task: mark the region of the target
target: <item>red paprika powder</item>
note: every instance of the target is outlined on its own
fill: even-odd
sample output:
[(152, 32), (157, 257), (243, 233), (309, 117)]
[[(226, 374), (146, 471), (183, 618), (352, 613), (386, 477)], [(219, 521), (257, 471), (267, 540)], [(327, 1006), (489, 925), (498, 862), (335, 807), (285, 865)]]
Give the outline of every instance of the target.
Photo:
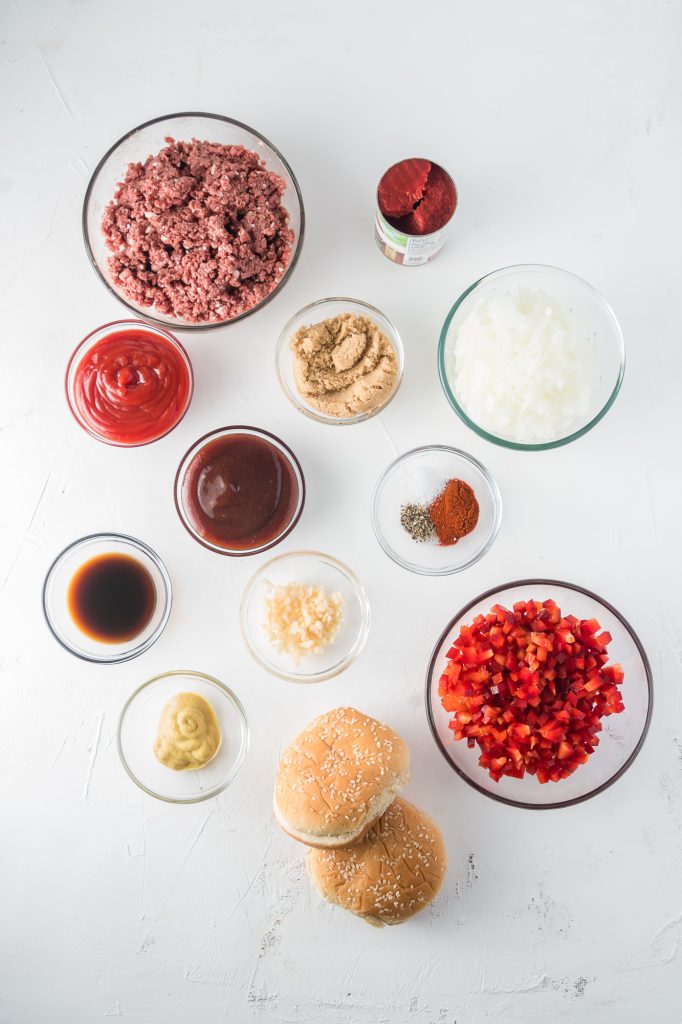
[(460, 539), (473, 531), (477, 524), (479, 516), (479, 505), (473, 490), (467, 483), (458, 479), (451, 479), (428, 507), (428, 512), (433, 522), (439, 543), (445, 546), (453, 545)]

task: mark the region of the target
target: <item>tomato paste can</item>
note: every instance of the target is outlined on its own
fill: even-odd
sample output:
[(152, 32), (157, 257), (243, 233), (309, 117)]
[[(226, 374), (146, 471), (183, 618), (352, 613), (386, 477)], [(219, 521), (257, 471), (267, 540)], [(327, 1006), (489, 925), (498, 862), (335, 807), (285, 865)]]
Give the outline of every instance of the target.
[[(411, 159), (395, 164), (384, 173), (378, 187), (375, 226), (375, 237), (377, 244), (386, 257), (397, 264), (408, 266), (422, 265), (432, 260), (441, 249), (446, 239), (458, 202), (458, 194), (454, 180), (440, 165), (423, 160)], [(430, 168), (425, 181), (433, 175), (438, 176), (433, 190), (433, 203), (437, 204), (428, 216), (420, 217), (417, 211), (419, 206), (430, 201), (428, 183), (423, 190), (423, 199), (419, 198), (414, 205), (414, 212), (401, 217), (388, 217), (382, 209), (382, 188), (389, 175), (397, 173), (406, 165), (425, 165)], [(424, 224), (437, 223), (438, 227), (432, 231), (419, 231), (418, 218)], [(418, 194), (418, 184), (412, 198)]]

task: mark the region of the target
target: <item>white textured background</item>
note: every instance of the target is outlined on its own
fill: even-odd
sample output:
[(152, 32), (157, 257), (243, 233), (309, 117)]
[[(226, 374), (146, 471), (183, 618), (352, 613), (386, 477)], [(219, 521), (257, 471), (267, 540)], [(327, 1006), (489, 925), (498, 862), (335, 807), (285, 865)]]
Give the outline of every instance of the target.
[[(0, 545), (0, 1020), (5, 1024), (301, 1022), (305, 1024), (558, 1024), (680, 1024), (682, 1016), (682, 802), (680, 481), (682, 350), (680, 324), (682, 5), (679, 0), (438, 2), (132, 2), (3, 0), (0, 36), (0, 288)], [(83, 189), (100, 155), (127, 129), (152, 116), (185, 108), (222, 112), (256, 126), (282, 149), (300, 179), (309, 221), (302, 259), (288, 287), (264, 311), (230, 330), (186, 337), (196, 373), (195, 403), (179, 429), (161, 443), (129, 453), (92, 442), (69, 418), (61, 386), (67, 356), (89, 329), (125, 313), (88, 267), (79, 230)], [(594, 589), (616, 604), (638, 630), (653, 664), (657, 701), (649, 739), (633, 769), (607, 793), (575, 809), (537, 813), (499, 806), (465, 786), (446, 766), (430, 738), (423, 710), (424, 669), (433, 643), (450, 616), (476, 592), (533, 573), (565, 578)], [(284, 548), (319, 546), (354, 566), (368, 586), (375, 618), (368, 648), (349, 672), (318, 687), (296, 688), (259, 672), (241, 644), (237, 619), (242, 586), (262, 559), (222, 559), (195, 544), (176, 520), (170, 487), (181, 453), (201, 433), (229, 422), (252, 422), (282, 435), (301, 457), (310, 490), (304, 517)], [(604, 292), (621, 319), (629, 354), (625, 384), (615, 407), (594, 433), (562, 450), (528, 455), (497, 450), (469, 433), (448, 408), (436, 378), (436, 340), (446, 312), (463, 288), (487, 270), (523, 261), (555, 263), (581, 274)], [(278, 749), (315, 714), (345, 701), (386, 719), (408, 738), (414, 759), (409, 795), (433, 814), (445, 833), (451, 865), (442, 895), (429, 911), (403, 927), (378, 931), (320, 902), (306, 885), (302, 850), (275, 829), (269, 807)], [(242, 698), (250, 720), (253, 746), (243, 772), (229, 791), (208, 804), (178, 809), (142, 796), (120, 769), (114, 743), (118, 712), (131, 691), (154, 672), (190, 666), (222, 677)], [(383, 556), (371, 533), (368, 503), (373, 482), (396, 451), (427, 442), (453, 442), (477, 455), (497, 477), (506, 506), (501, 535), (488, 557), (462, 576), (426, 580), (405, 573)], [(166, 633), (148, 655), (119, 667), (92, 667), (69, 656), (49, 637), (39, 612), (42, 577), (53, 556), (74, 537), (107, 528), (136, 534), (159, 551), (173, 575), (176, 605)], [(395, 320), (406, 341), (407, 369), (400, 395), (381, 418), (335, 431), (305, 420), (277, 390), (272, 352), (281, 324), (301, 305), (324, 295), (345, 293), (370, 300)], [(462, 197), (448, 247), (431, 267), (402, 270), (381, 257), (372, 239), (373, 187), (393, 160), (423, 153), (452, 169)]]

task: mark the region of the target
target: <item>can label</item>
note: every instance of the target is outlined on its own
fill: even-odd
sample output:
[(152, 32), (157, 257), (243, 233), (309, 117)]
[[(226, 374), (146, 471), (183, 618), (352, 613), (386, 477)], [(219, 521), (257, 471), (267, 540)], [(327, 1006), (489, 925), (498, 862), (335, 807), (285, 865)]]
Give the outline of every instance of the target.
[(378, 209), (375, 224), (375, 236), (378, 246), (387, 258), (398, 264), (409, 266), (421, 265), (431, 261), (442, 247), (444, 243), (449, 223), (439, 230), (433, 233), (425, 235), (409, 235), (399, 231), (389, 224)]

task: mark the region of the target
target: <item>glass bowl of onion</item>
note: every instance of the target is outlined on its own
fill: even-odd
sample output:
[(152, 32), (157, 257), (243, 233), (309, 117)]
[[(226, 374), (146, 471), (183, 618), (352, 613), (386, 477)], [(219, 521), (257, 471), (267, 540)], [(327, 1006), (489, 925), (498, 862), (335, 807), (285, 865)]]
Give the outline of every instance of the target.
[(560, 447), (584, 435), (603, 419), (619, 393), (625, 371), (625, 351), (622, 332), (613, 310), (596, 289), (576, 275), (556, 267), (540, 265), (520, 265), (500, 269), (477, 280), (462, 293), (445, 318), (438, 345), (438, 366), (441, 383), (448, 402), (466, 425), (485, 440), (511, 449), (531, 451)]

